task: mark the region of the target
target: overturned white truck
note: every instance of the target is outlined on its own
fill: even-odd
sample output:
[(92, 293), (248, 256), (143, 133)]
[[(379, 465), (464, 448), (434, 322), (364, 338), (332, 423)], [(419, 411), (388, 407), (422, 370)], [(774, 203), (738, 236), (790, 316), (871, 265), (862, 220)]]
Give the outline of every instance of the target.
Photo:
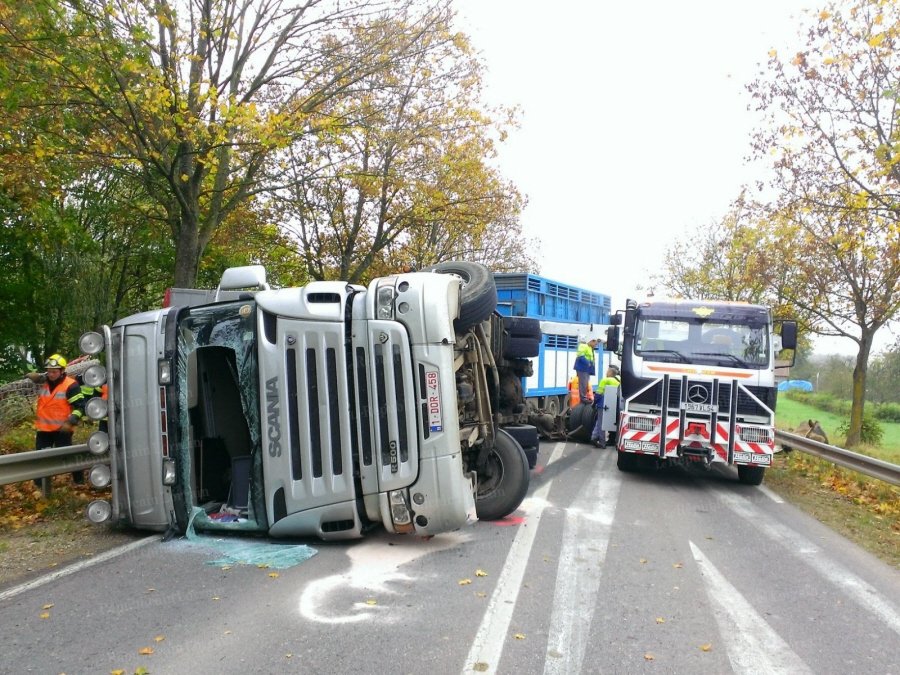
[[(160, 531), (237, 529), (278, 536), (317, 536), (326, 540), (357, 537), (380, 524), (391, 532), (430, 535), (455, 529), (477, 518), (498, 519), (517, 509), (529, 485), (529, 461), (522, 447), (537, 453), (537, 430), (527, 424), (524, 402), (509, 399), (505, 382), (522, 378), (531, 366), (518, 339), (514, 358), (504, 358), (510, 334), (496, 310), (497, 292), (490, 272), (479, 264), (452, 261), (426, 271), (377, 278), (366, 287), (340, 282), (314, 282), (302, 288), (269, 289), (261, 266), (227, 269), (214, 302), (197, 306), (173, 306), (131, 316), (81, 338), (84, 353), (106, 355), (88, 379), (107, 386), (107, 400), (93, 399), (86, 408), (94, 419), (108, 415), (108, 432), (95, 432), (88, 444), (98, 454), (108, 452), (109, 475), (96, 471), (98, 486), (111, 483), (111, 498), (90, 503), (88, 519)], [(535, 356), (540, 338), (533, 336)]]

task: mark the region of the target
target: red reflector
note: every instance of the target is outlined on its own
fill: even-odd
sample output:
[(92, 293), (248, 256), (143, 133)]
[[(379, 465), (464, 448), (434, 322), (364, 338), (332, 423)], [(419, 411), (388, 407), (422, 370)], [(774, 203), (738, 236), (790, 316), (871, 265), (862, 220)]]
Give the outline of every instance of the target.
[(164, 434), (161, 439), (162, 455), (167, 458), (169, 455), (168, 438)]

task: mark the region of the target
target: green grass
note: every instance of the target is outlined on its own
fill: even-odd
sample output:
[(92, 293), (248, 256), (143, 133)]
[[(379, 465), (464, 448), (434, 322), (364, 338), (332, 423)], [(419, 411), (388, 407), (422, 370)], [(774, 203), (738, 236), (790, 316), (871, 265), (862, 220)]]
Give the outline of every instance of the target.
[[(805, 420), (811, 419), (819, 421), (831, 444), (842, 447), (846, 438), (837, 431), (847, 421), (844, 417), (780, 396), (777, 403), (776, 426), (780, 429), (787, 431), (795, 428)], [(896, 464), (900, 464), (900, 424), (894, 423), (879, 422), (884, 431), (882, 442), (879, 446), (862, 445), (852, 449), (856, 452)]]

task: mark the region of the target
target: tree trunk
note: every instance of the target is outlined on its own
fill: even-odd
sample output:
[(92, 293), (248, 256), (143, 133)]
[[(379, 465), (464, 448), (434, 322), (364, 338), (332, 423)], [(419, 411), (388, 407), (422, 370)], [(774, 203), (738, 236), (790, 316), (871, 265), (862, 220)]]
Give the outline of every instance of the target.
[(174, 286), (180, 288), (194, 288), (197, 279), (200, 255), (200, 248), (198, 228), (196, 219), (191, 214), (182, 212), (176, 243), (174, 278)]
[(865, 390), (868, 362), (874, 336), (874, 332), (863, 327), (859, 344), (859, 348), (853, 373), (852, 388), (852, 402), (849, 429), (846, 441), (847, 448), (852, 448), (860, 444), (862, 427), (864, 416)]

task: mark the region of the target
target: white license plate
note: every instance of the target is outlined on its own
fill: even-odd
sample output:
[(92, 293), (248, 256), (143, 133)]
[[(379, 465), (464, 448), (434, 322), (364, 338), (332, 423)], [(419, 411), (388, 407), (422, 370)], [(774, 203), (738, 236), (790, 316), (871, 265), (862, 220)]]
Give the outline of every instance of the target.
[(428, 425), (431, 432), (438, 432), (442, 431), (442, 409), (439, 379), (439, 372), (436, 370), (425, 370), (426, 392), (426, 400), (428, 421)]
[(736, 451), (734, 454), (734, 462), (749, 463), (764, 465), (771, 465), (771, 455), (746, 452), (742, 451)]
[(630, 440), (624, 440), (623, 445), (624, 449), (629, 450), (654, 453), (658, 451), (658, 444), (654, 442)]
[(683, 409), (687, 412), (709, 413), (718, 412), (718, 406), (713, 404), (703, 404), (688, 402), (683, 403)]

